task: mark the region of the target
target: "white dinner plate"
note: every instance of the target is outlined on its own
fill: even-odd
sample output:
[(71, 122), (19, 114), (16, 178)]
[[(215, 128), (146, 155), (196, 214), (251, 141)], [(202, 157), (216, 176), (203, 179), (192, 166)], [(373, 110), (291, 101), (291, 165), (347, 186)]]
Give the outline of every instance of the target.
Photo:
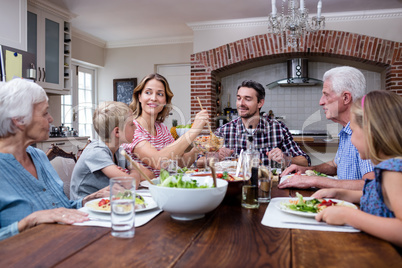
[[(286, 176), (281, 177), (280, 182), (281, 183), (290, 178), (294, 176), (296, 174), (287, 174), (289, 175), (284, 175)], [(325, 177), (322, 178), (338, 179), (337, 178), (332, 176), (329, 176)], [(300, 174), (303, 176), (308, 176), (305, 174)]]
[[(140, 186), (147, 188), (148, 188), (150, 183), (146, 180), (141, 182), (140, 181)], [(151, 179), (151, 180), (154, 184), (158, 184), (159, 182), (159, 177), (157, 178)]]
[[(156, 202), (154, 201), (152, 197), (143, 196), (146, 206), (145, 208), (136, 209), (135, 212), (141, 212), (150, 210), (156, 208), (157, 206)], [(110, 199), (108, 198), (101, 198), (93, 200), (92, 200), (86, 203), (85, 206), (87, 209), (93, 212), (110, 214), (110, 211), (101, 210), (91, 206), (91, 204), (97, 204), (100, 200), (105, 199)]]
[[(305, 217), (315, 217), (318, 213), (307, 212), (297, 211), (291, 209), (286, 206), (286, 204), (288, 204), (291, 202), (280, 202), (278, 203), (277, 204), (277, 208), (282, 211), (287, 213)], [(357, 206), (352, 203), (346, 201), (334, 199), (324, 199), (327, 200), (331, 200), (338, 203), (337, 205), (340, 205), (350, 207), (357, 209)], [(302, 199), (306, 200), (310, 200), (314, 198), (310, 197), (305, 197)], [(298, 200), (298, 198), (291, 198), (288, 200)]]

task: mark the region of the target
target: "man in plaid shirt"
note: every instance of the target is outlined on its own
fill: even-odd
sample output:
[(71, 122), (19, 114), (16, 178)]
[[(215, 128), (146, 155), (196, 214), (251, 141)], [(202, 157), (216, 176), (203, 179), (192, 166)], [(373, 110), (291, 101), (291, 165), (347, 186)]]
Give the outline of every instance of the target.
[(310, 159), (308, 155), (300, 149), (298, 145), (294, 140), (287, 127), (281, 122), (264, 116), (260, 116), (260, 110), (264, 103), (265, 95), (265, 89), (261, 84), (254, 81), (249, 80), (244, 82), (238, 87), (237, 94), (237, 99), (236, 104), (239, 118), (232, 121), (222, 126), (215, 131), (216, 135), (224, 138), (224, 143), (223, 147), (231, 149), (237, 154), (240, 154), (241, 150), (246, 148), (248, 132), (253, 135), (253, 146), (255, 150), (259, 151), (261, 159), (264, 165), (269, 165), (269, 158), (280, 163), (283, 158), (282, 152), (289, 152), (291, 156), (291, 162), (299, 165), (306, 166), (310, 164)]
[(339, 145), (335, 160), (308, 168), (294, 165), (287, 168), (282, 174), (283, 176), (294, 171), (299, 171), (303, 173), (308, 169), (313, 169), (322, 173), (338, 176), (339, 180), (316, 176), (305, 176), (295, 175), (279, 184), (278, 188), (286, 188), (290, 187), (301, 188), (308, 188), (312, 187), (323, 188), (344, 188), (348, 189), (361, 190), (365, 184), (362, 178), (369, 179), (374, 179), (373, 165), (370, 160), (362, 160), (356, 148), (351, 142), (350, 115), (350, 111), (353, 101), (363, 96), (366, 88), (366, 82), (363, 74), (356, 68), (344, 66), (331, 69), (324, 74), (322, 96), (319, 103), (323, 108), (327, 118), (344, 126), (339, 134)]

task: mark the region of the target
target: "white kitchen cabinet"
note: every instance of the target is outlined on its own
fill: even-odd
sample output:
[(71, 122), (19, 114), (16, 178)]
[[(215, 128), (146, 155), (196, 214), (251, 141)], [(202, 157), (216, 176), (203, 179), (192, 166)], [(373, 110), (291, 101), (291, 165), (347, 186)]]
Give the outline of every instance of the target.
[(26, 30), (27, 32), (26, 24), (27, 0), (7, 0), (1, 1), (0, 12), (0, 25), (3, 27), (0, 27), (0, 44), (6, 46), (26, 51), (27, 46), (26, 41)]
[(55, 138), (49, 138), (48, 140), (41, 142), (36, 143), (36, 148), (40, 149), (46, 153), (51, 147), (52, 143), (53, 144), (64, 150), (65, 152), (69, 153), (71, 152), (77, 155), (78, 150), (84, 148), (88, 141), (89, 137), (59, 137)]
[[(48, 93), (61, 94), (69, 94), (71, 87), (70, 75), (68, 69), (70, 68), (71, 52), (71, 47), (70, 25), (64, 18), (39, 7), (34, 6), (29, 2), (27, 17), (27, 36), (28, 52), (36, 54), (37, 58), (37, 65), (35, 66), (37, 71), (37, 83), (43, 87)], [(67, 77), (65, 80), (65, 73)]]

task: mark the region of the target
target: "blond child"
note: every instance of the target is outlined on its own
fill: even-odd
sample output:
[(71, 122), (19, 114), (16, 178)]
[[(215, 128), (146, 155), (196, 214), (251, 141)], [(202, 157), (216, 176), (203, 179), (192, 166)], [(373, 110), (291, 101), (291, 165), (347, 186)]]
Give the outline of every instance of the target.
[(113, 177), (130, 176), (136, 179), (138, 188), (141, 178), (137, 171), (131, 169), (130, 165), (120, 153), (120, 145), (123, 143), (131, 142), (135, 129), (132, 111), (126, 103), (112, 101), (108, 101), (100, 104), (94, 113), (93, 118), (93, 124), (96, 131), (99, 136), (99, 140), (93, 141), (87, 146), (77, 162), (73, 171), (70, 189), (71, 198), (73, 199), (85, 196), (109, 185), (109, 179)]
[(351, 112), (352, 143), (357, 148), (362, 159), (371, 159), (375, 167), (375, 180), (366, 180), (363, 192), (341, 189), (323, 189), (316, 192), (312, 197), (319, 198), (336, 198), (355, 203), (360, 203), (360, 211), (351, 208), (336, 206), (327, 208), (316, 216), (316, 220), (336, 225), (350, 225), (367, 233), (388, 241), (402, 248), (402, 147), (402, 98), (394, 93), (383, 90), (381, 91), (373, 91), (354, 103)]

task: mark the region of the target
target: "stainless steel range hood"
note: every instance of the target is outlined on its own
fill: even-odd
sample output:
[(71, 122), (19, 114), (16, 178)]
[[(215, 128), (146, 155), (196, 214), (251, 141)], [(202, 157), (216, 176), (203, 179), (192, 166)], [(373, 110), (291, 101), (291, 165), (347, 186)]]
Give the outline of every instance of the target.
[(276, 81), (266, 85), (268, 89), (272, 89), (278, 86), (285, 87), (290, 87), (311, 86), (322, 85), (323, 81), (313, 78), (308, 77), (308, 59), (302, 58), (296, 58), (287, 60), (287, 78)]

